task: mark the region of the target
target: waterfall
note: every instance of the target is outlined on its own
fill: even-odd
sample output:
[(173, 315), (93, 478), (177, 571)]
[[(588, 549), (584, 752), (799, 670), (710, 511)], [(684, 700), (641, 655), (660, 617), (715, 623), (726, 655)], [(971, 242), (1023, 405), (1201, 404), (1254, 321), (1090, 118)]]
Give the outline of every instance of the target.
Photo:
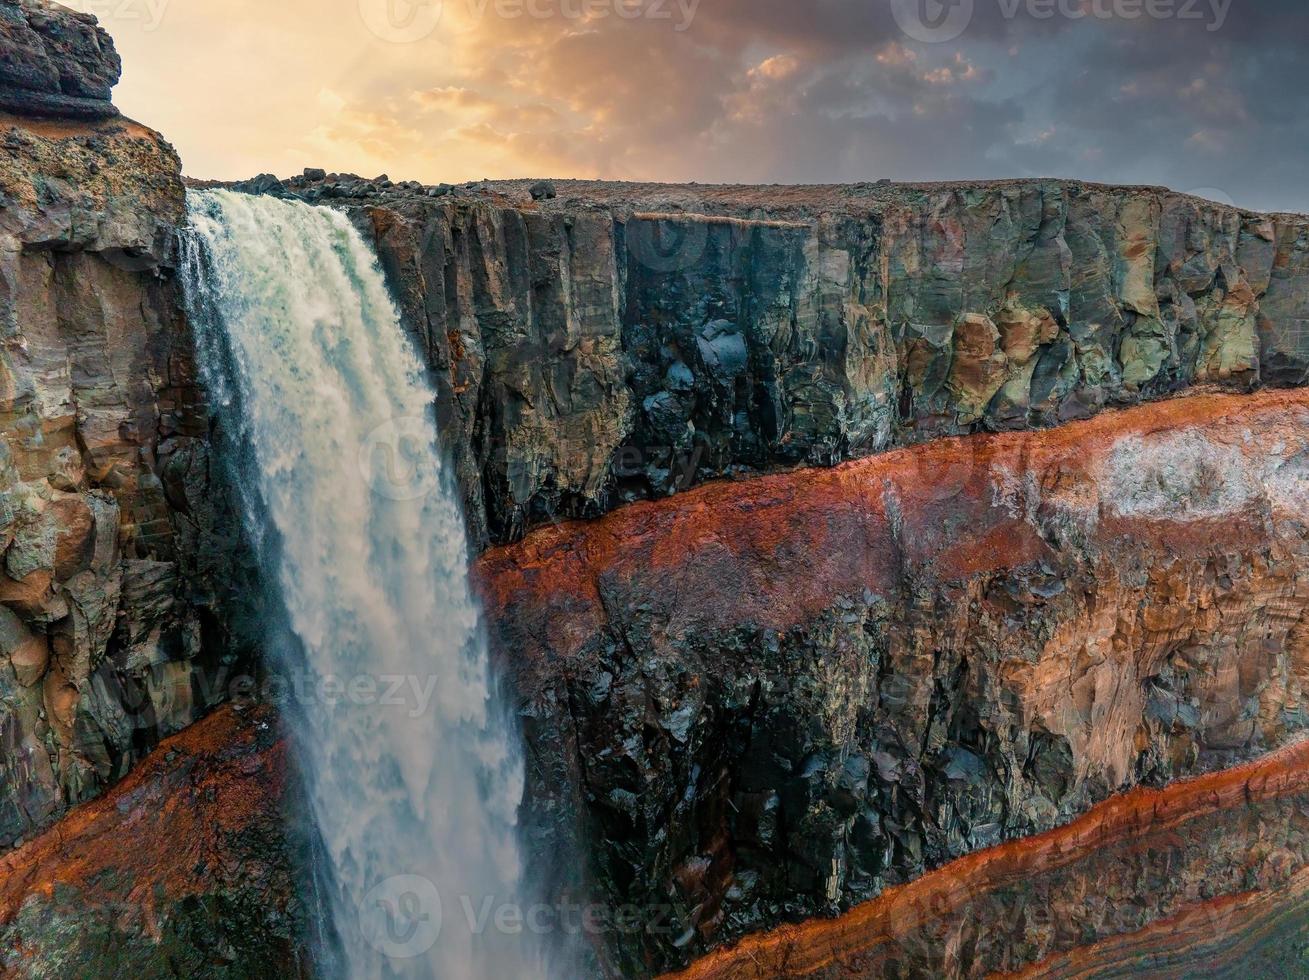
[(515, 823), (524, 785), (519, 739), (495, 687), (476, 603), (470, 592), (465, 532), (454, 484), (443, 468), (434, 419), (434, 393), (417, 352), (404, 332), (374, 256), (344, 214), (303, 204), (215, 190), (188, 192), (189, 230), (183, 248), (183, 274), (203, 378), (228, 439), (242, 448), (234, 474), (270, 586), (280, 597), (291, 642), (269, 641), (268, 661), (288, 709), (284, 713), (319, 834), (336, 953), (324, 973), (355, 978), (410, 977), (473, 980), (545, 976), (528, 930), (505, 928), (495, 911), (524, 898)]

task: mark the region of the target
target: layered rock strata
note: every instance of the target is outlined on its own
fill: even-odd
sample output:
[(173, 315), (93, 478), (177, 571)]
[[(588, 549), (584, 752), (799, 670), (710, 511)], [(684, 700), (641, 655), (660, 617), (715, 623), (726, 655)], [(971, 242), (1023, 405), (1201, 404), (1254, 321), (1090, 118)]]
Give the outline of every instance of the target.
[(1155, 790), (1138, 789), (1100, 805), (1069, 826), (962, 858), (912, 883), (895, 888), (837, 920), (786, 927), (715, 954), (667, 980), (740, 980), (922, 976), (1060, 978), (1302, 975), (1309, 967), (1309, 744), (1302, 743), (1255, 763)]
[[(0, 569), (0, 849), (19, 841), (78, 801), (90, 798), (124, 775), (162, 736), (179, 730), (226, 696), (237, 653), (221, 610), (240, 532), (225, 518), (211, 465), (209, 423), (195, 379), (191, 340), (171, 271), (185, 199), (177, 154), (157, 133), (123, 119), (31, 118), (0, 114)], [(110, 83), (118, 74), (111, 44), (80, 15), (34, 0), (0, 5), (0, 88), (12, 106), (23, 78), (35, 85), (49, 67), (69, 90), (92, 89), (91, 77)], [(83, 56), (94, 39), (101, 58)], [(31, 30), (47, 43), (32, 49)]]
[[(601, 905), (637, 909), (641, 928), (593, 933), (602, 975), (647, 977), (745, 931), (855, 906), (849, 913), (753, 937), (695, 964), (684, 977), (1125, 976), (1247, 975), (1253, 963), (1293, 972), (1309, 946), (1309, 751), (1302, 739), (1309, 582), (1303, 522), (1309, 482), (1309, 391), (1182, 398), (1044, 432), (945, 441), (842, 466), (697, 489), (670, 501), (635, 505), (600, 521), (534, 532), (523, 544), (490, 552), (477, 566), (501, 657), (516, 665), (529, 731), (532, 853), (569, 855), (557, 828), (579, 827)], [(68, 939), (74, 924), (123, 948), (131, 969), (151, 975), (208, 956), (220, 975), (280, 975), (299, 969), (291, 940), (306, 924), (282, 856), (304, 846), (281, 838), (282, 760), (266, 712), (224, 710), (170, 742), (120, 787), (0, 862), (0, 933), (21, 975), (37, 975), (65, 941), (73, 964), (97, 962), (91, 944)], [(264, 950), (223, 931), (236, 921)]]
[(1309, 726), (1303, 694), (1309, 661), (1309, 391), (1203, 396), (1133, 408), (1045, 432), (943, 440), (841, 466), (705, 487), (658, 504), (636, 504), (598, 521), (539, 530), (521, 545), (491, 551), (478, 564), (492, 635), (522, 699), (532, 763), (530, 807), (540, 828), (575, 825), (601, 891), (615, 902), (668, 910), (685, 929), (641, 936), (620, 970), (665, 969), (731, 938), (787, 920), (840, 912), (965, 854), (1061, 826), (1112, 794), (1235, 765), (1282, 745)]
[(407, 322), (426, 351), (440, 387), (439, 411), (476, 540), (505, 543), (552, 519), (596, 516), (628, 501), (666, 495), (715, 478), (842, 461), (939, 436), (1047, 427), (1209, 383), (1237, 389), (1303, 384), (1309, 371), (1309, 224), (1300, 216), (1254, 214), (1155, 188), (1116, 188), (1062, 181), (801, 188), (717, 188), (558, 182), (556, 197), (535, 199), (527, 182), (434, 188), (318, 172), (284, 183), (268, 175), (248, 187), (349, 209), (376, 246)]

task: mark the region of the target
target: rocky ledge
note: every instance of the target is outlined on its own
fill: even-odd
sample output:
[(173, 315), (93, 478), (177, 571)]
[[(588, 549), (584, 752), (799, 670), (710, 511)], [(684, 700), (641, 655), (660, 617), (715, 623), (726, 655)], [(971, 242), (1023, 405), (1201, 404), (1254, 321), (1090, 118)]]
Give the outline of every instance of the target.
[(28, 115), (67, 118), (99, 119), (118, 115), (111, 101), (112, 89), (121, 75), (121, 62), (109, 35), (99, 26), (95, 17), (47, 0), (0, 0), (0, 111)]
[(1237, 391), (1304, 384), (1309, 377), (1309, 223), (1302, 216), (1254, 214), (1158, 188), (1111, 187), (1051, 179), (950, 185), (856, 185), (844, 187), (701, 187), (569, 182), (487, 182), (452, 188), (312, 171), (286, 182), (269, 175), (240, 187), (348, 209), (374, 244), (408, 325), (426, 352), (438, 381), (440, 415), (476, 540), (503, 543), (551, 520), (596, 516), (634, 500), (662, 497), (712, 479), (843, 461), (942, 436), (1048, 427), (1212, 383)]
[(786, 921), (839, 913), (964, 855), (1061, 826), (1114, 794), (1237, 765), (1299, 738), (1309, 724), (1303, 693), (1309, 668), (1309, 390), (1178, 398), (1040, 432), (941, 440), (836, 467), (703, 487), (667, 501), (632, 505), (596, 522), (538, 530), (520, 545), (490, 551), (477, 565), (494, 642), (516, 683), (532, 749), (528, 807), (536, 854), (566, 854), (556, 828), (574, 827), (594, 885), (613, 902), (667, 909), (683, 929), (645, 935), (618, 955), (623, 976), (677, 966), (727, 940)]

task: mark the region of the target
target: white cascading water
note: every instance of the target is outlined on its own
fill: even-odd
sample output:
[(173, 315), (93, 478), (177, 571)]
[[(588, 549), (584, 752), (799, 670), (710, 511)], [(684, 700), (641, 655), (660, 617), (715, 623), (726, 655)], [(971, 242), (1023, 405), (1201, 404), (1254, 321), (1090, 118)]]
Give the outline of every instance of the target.
[(434, 392), (389, 295), (375, 257), (343, 213), (304, 204), (215, 190), (188, 192), (190, 224), (183, 269), (205, 382), (232, 440), (244, 447), (245, 460), (237, 468), (263, 561), (281, 597), (294, 643), (269, 654), (295, 709), (286, 713), (323, 847), (336, 960), (323, 971), (352, 978), (421, 977), (462, 980), (544, 977), (547, 973), (528, 933), (496, 928), (495, 910), (525, 902), (515, 824), (524, 786), (518, 736), (494, 684), (476, 603), (470, 593), (464, 524), (451, 479), (443, 473), (434, 418)]

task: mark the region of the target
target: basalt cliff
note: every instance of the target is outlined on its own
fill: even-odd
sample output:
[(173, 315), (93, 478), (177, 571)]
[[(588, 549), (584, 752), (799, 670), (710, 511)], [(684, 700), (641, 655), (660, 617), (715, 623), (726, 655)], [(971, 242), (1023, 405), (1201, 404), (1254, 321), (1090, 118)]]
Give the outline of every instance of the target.
[[(477, 553), (474, 571), (496, 657), (510, 683), (529, 747), (524, 826), (539, 875), (556, 889), (634, 915), (585, 934), (591, 973), (630, 977), (1135, 976), (1309, 974), (1309, 790), (1305, 753), (1309, 638), (1309, 218), (1251, 213), (1159, 189), (1054, 181), (796, 188), (509, 182), (434, 186), (313, 171), (285, 180), (266, 175), (236, 187), (344, 209), (371, 243), (438, 390), (437, 416)], [(94, 20), (36, 0), (0, 5), (0, 766), (0, 967), (6, 975), (281, 976), (301, 973), (316, 900), (304, 874), (297, 777), (280, 747), (275, 707), (258, 703), (260, 592), (220, 457), (231, 448), (209, 413), (175, 271), (185, 196), (179, 159), (163, 138), (112, 109), (119, 60)]]

